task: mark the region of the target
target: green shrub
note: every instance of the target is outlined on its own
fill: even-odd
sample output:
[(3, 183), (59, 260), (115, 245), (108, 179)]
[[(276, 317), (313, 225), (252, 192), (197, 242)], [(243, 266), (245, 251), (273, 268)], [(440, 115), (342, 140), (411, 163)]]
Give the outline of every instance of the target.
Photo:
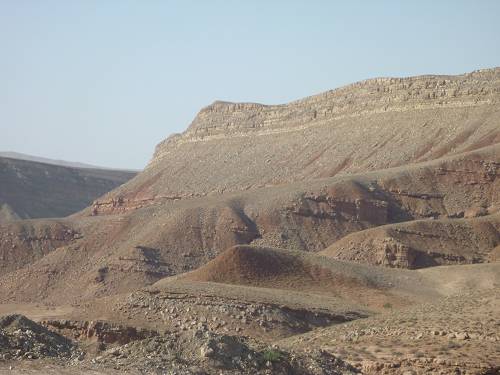
[(277, 350), (271, 349), (269, 349), (263, 352), (263, 359), (266, 361), (273, 362), (277, 362), (281, 360), (282, 356), (281, 352)]
[(392, 308), (392, 304), (390, 303), (386, 303), (382, 306), (387, 309), (391, 309)]

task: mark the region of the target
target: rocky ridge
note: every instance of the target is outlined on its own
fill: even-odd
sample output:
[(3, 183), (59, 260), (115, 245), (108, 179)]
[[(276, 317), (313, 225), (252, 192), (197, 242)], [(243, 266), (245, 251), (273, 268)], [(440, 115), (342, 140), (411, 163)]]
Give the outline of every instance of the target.
[[(401, 112), (417, 109), (426, 109), (440, 107), (470, 107), (485, 104), (495, 104), (499, 102), (500, 68), (473, 72), (459, 76), (424, 76), (404, 78), (376, 78), (363, 81), (283, 105), (266, 105), (254, 103), (236, 103), (217, 101), (201, 110), (182, 136), (174, 136), (165, 142), (183, 143), (238, 136), (254, 136), (270, 134), (276, 131), (297, 131), (308, 127), (324, 125), (328, 122), (348, 117), (354, 117), (383, 112)], [(164, 144), (160, 144), (153, 159), (153, 163), (162, 158), (162, 148)]]
[(439, 158), (477, 149), (499, 142), (500, 68), (456, 76), (432, 76), (370, 80), (284, 105), (268, 106), (256, 104), (215, 102), (201, 111), (185, 133), (171, 137), (158, 145), (153, 159), (141, 175), (96, 202), (96, 206), (123, 203), (122, 207), (136, 207), (155, 200), (182, 199), (285, 184), (299, 181), (378, 170)]

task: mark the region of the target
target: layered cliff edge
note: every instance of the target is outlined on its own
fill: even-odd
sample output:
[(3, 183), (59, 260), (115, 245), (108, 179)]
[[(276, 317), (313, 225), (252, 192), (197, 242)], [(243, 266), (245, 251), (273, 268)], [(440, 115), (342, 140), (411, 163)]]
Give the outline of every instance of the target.
[(212, 139), (272, 134), (276, 132), (296, 131), (315, 126), (328, 125), (333, 121), (345, 118), (362, 116), (379, 113), (394, 112), (402, 112), (421, 109), (470, 107), (489, 104), (497, 104), (500, 100), (500, 68), (480, 70), (456, 76), (444, 75), (430, 75), (402, 78), (377, 78), (365, 80), (336, 89), (281, 105), (267, 105), (256, 103), (238, 103), (217, 101), (202, 109), (184, 133), (171, 136), (157, 146), (151, 164), (159, 162), (170, 144), (181, 144), (187, 142), (207, 141)]
[(425, 76), (405, 78), (385, 78), (371, 79), (282, 105), (216, 102), (202, 109), (184, 133), (171, 136), (157, 146), (152, 160), (141, 174), (96, 202), (96, 214), (100, 205), (140, 205), (160, 199), (180, 199), (280, 185), (299, 181), (373, 171), (436, 159), (477, 149), (500, 142), (500, 68), (493, 68), (456, 76)]

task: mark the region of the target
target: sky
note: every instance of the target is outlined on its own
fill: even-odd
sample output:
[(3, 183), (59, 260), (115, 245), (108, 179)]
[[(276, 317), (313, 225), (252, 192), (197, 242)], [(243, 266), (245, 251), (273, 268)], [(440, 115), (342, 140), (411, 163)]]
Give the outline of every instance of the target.
[(78, 1), (0, 0), (0, 151), (10, 151), (116, 168), (142, 169), (152, 156), (155, 145), (171, 134), (184, 131), (200, 109), (216, 100), (261, 102), (267, 104), (284, 103), (364, 79), (383, 76), (408, 76), (424, 74), (460, 74), (478, 69), (500, 66), (500, 0), (413, 1), (229, 0), (142, 0), (84, 0)]

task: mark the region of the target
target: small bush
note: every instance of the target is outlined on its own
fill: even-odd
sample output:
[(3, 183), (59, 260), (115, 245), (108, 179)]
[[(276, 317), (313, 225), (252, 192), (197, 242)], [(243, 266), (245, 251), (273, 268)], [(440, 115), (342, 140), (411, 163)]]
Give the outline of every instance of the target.
[(392, 308), (392, 304), (390, 303), (386, 303), (382, 306), (387, 309), (391, 309)]
[(281, 352), (271, 349), (269, 349), (264, 352), (263, 353), (263, 359), (266, 361), (273, 362), (271, 363), (277, 362), (281, 360), (282, 356)]

